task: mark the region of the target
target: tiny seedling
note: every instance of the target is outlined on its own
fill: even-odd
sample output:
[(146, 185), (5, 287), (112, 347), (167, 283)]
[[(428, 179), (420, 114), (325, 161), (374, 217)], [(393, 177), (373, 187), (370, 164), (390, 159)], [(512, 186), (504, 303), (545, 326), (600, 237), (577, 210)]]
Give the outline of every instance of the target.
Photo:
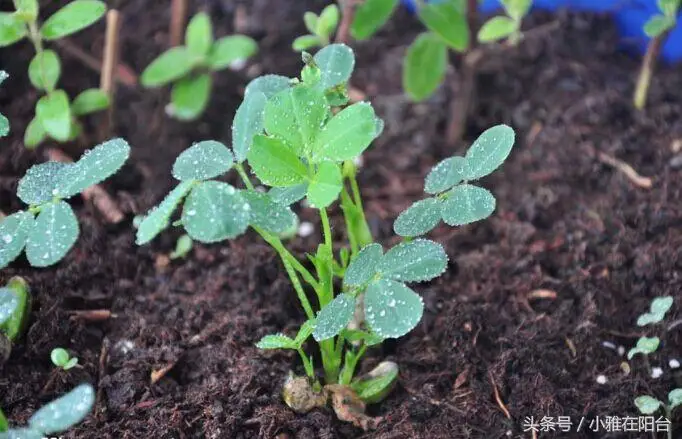
[(635, 108), (641, 110), (645, 107), (650, 83), (653, 73), (655, 63), (661, 48), (669, 32), (676, 26), (678, 11), (680, 7), (680, 0), (657, 0), (657, 5), (659, 9), (660, 13), (653, 16), (646, 22), (643, 29), (645, 34), (650, 38), (645, 55), (642, 62), (633, 99)]
[(0, 413), (0, 439), (37, 439), (54, 436), (65, 431), (79, 423), (86, 417), (93, 407), (95, 400), (95, 392), (91, 384), (81, 384), (65, 395), (49, 403), (41, 408), (29, 418), (27, 427), (15, 428), (9, 428), (2, 432), (2, 420), (4, 416)]
[(73, 246), (79, 236), (79, 226), (75, 214), (66, 200), (80, 193), (87, 188), (104, 180), (119, 170), (129, 156), (130, 148), (123, 139), (113, 139), (85, 152), (76, 163), (47, 162), (31, 167), (20, 181), (17, 190), (17, 196), (28, 205), (28, 209), (13, 213), (0, 221), (0, 268), (4, 268), (24, 251), (30, 264), (35, 267), (47, 267), (60, 261)]
[(172, 83), (171, 102), (167, 109), (169, 115), (183, 121), (193, 120), (199, 117), (207, 106), (211, 95), (212, 83), (211, 73), (240, 65), (257, 52), (257, 43), (252, 39), (243, 35), (235, 35), (221, 38), (214, 42), (213, 27), (210, 16), (202, 12), (195, 15), (189, 22), (185, 36), (185, 45), (171, 48), (155, 59), (143, 72), (141, 78), (142, 85), (149, 88), (161, 87)]
[(338, 6), (334, 3), (325, 7), (319, 16), (313, 12), (309, 11), (305, 12), (303, 17), (305, 25), (310, 34), (297, 37), (292, 44), (294, 50), (300, 52), (314, 48), (328, 46), (331, 41), (331, 37), (336, 31), (339, 21), (340, 14)]
[(31, 298), (28, 285), (24, 279), (19, 277), (12, 277), (5, 287), (0, 288), (0, 363), (6, 362), (11, 353), (12, 343), (22, 335), (27, 325), (31, 307)]
[(66, 349), (60, 348), (56, 348), (51, 351), (50, 357), (52, 362), (56, 367), (60, 368), (65, 371), (67, 371), (77, 366), (78, 364), (78, 357), (71, 357), (69, 353)]
[(170, 259), (176, 259), (185, 258), (191, 252), (193, 245), (193, 240), (188, 234), (184, 234), (177, 239), (175, 250), (169, 254)]
[[(395, 221), (395, 232), (407, 239), (387, 251), (374, 241), (366, 221), (354, 162), (384, 130), (370, 102), (348, 103), (346, 88), (355, 64), (354, 54), (346, 45), (332, 44), (319, 51), (314, 57), (304, 53), (305, 66), (299, 79), (266, 74), (247, 85), (244, 99), (233, 120), (232, 149), (216, 141), (198, 142), (177, 157), (171, 173), (180, 183), (138, 224), (137, 243), (146, 244), (170, 225), (174, 211), (182, 204), (180, 219), (172, 224), (181, 225), (193, 240), (210, 243), (236, 238), (250, 227), (278, 252), (307, 317), (294, 338), (281, 333), (264, 336), (256, 345), (262, 349), (281, 349), (297, 351), (307, 377), (289, 379), (283, 397), (294, 410), (303, 411), (326, 403), (330, 394), (334, 408), (350, 392), (356, 396), (357, 407), (380, 400), (397, 380), (397, 366), (387, 364), (368, 376), (355, 377), (357, 365), (368, 349), (387, 339), (401, 337), (414, 329), (422, 317), (424, 305), (420, 296), (408, 285), (431, 280), (445, 272), (448, 258), (442, 245), (422, 237), (442, 220), (451, 225), (469, 224), (492, 215), (496, 202), (491, 192), (471, 183), (493, 172), (508, 157), (514, 142), (514, 130), (502, 124), (483, 132), (463, 157), (451, 157), (438, 164), (426, 179), (426, 192), (432, 196), (413, 205)], [(291, 229), (297, 218), (290, 206), (305, 198), (308, 206), (320, 214), (322, 238), (316, 252), (306, 256), (313, 270), (287, 250), (278, 234)], [(336, 251), (327, 209), (338, 202), (345, 221), (347, 244)], [(312, 356), (304, 350), (310, 336), (319, 346), (325, 386), (319, 381)], [(244, 183), (243, 190), (216, 179), (234, 167)], [(257, 191), (246, 169), (246, 163), (262, 185), (271, 187), (268, 192)], [(357, 306), (365, 315), (350, 329)], [(317, 300), (310, 302), (304, 283)], [(358, 425), (369, 425), (364, 418)], [(308, 386), (304, 391), (295, 385)]]
[(479, 42), (484, 43), (495, 42), (506, 38), (512, 45), (516, 45), (522, 39), (521, 26), (522, 20), (528, 13), (532, 5), (532, 0), (500, 0), (506, 15), (493, 17), (484, 23), (480, 29), (477, 37)]
[(69, 3), (51, 16), (41, 25), (39, 21), (39, 7), (38, 0), (14, 0), (15, 13), (0, 12), (0, 47), (5, 47), (27, 38), (31, 41), (36, 53), (28, 67), (28, 76), (33, 86), (45, 94), (37, 102), (34, 117), (27, 127), (24, 137), (25, 147), (34, 148), (50, 137), (59, 142), (66, 142), (76, 139), (82, 130), (78, 117), (105, 109), (110, 105), (108, 95), (98, 88), (88, 89), (81, 93), (71, 103), (66, 91), (56, 88), (62, 73), (61, 61), (56, 52), (44, 47), (45, 43), (61, 39), (90, 26), (100, 19), (106, 13), (106, 4), (98, 0), (76, 0)]
[(673, 298), (670, 296), (656, 298), (652, 301), (649, 312), (641, 314), (638, 318), (637, 323), (640, 327), (661, 322), (665, 317), (666, 313), (669, 311), (673, 304)]
[[(0, 137), (4, 137), (9, 134), (10, 126), (9, 121), (6, 116), (0, 113)], [(0, 71), (0, 85), (8, 78), (8, 74), (4, 71)]]
[[(682, 388), (677, 388), (668, 393), (667, 403), (648, 395), (639, 396), (634, 401), (634, 403), (642, 415), (651, 415), (663, 409), (665, 416), (668, 421), (672, 422), (674, 412), (676, 408), (682, 405)], [(674, 429), (672, 425), (667, 431), (667, 435), (668, 439), (674, 439)]]

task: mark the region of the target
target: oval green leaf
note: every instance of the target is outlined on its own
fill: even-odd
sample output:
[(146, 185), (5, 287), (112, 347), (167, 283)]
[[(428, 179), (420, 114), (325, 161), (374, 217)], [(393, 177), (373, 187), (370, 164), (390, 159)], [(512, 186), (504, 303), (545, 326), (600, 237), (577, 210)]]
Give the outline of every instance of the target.
[(406, 334), (414, 328), (421, 319), (423, 312), (423, 302), (420, 296), (403, 284), (389, 279), (380, 279), (371, 283), (365, 292), (364, 304), (365, 316), (373, 332), (384, 338), (397, 338)]
[(33, 213), (19, 211), (0, 220), (0, 269), (4, 268), (20, 255), (25, 246), (30, 231), (33, 227), (34, 221)]
[(299, 158), (282, 140), (275, 138), (258, 135), (254, 137), (254, 141), (252, 147), (248, 153), (248, 160), (252, 169), (259, 179), (265, 184), (271, 186), (280, 186), (284, 187), (296, 185), (304, 182), (308, 176), (307, 168)]
[(655, 352), (658, 348), (661, 340), (657, 337), (642, 337), (638, 339), (636, 346), (628, 351), (627, 357), (630, 361), (636, 354), (640, 354), (647, 355)]
[(19, 301), (16, 295), (8, 288), (0, 288), (0, 325), (4, 324), (5, 322), (9, 320), (19, 305)]
[(315, 35), (305, 35), (297, 37), (293, 42), (292, 45), (292, 50), (299, 52), (323, 45), (322, 41)]
[(6, 47), (19, 41), (27, 35), (27, 30), (26, 26), (15, 14), (3, 12), (0, 12), (0, 47)]
[(219, 176), (225, 173), (232, 167), (233, 161), (233, 156), (229, 149), (223, 144), (216, 141), (211, 140), (199, 142), (193, 145), (181, 153), (177, 158), (173, 166), (172, 174), (177, 179), (181, 181), (192, 180), (208, 180)]
[(679, 406), (682, 405), (682, 388), (678, 388), (673, 390), (668, 394), (669, 406), (671, 411), (675, 409)]
[(388, 20), (398, 5), (398, 0), (365, 0), (357, 9), (351, 27), (351, 34), (355, 40), (366, 40), (376, 33)]
[(419, 16), (421, 20), (429, 30), (439, 37), (449, 46), (456, 51), (463, 52), (469, 48), (469, 28), (464, 11), (459, 8), (455, 2), (450, 1), (440, 2), (428, 3), (419, 8)]
[(83, 91), (76, 97), (71, 107), (71, 108), (75, 116), (81, 116), (104, 110), (108, 108), (110, 104), (109, 96), (101, 89), (94, 88)]
[(255, 135), (263, 133), (264, 128), (264, 112), (267, 101), (266, 94), (257, 90), (246, 94), (242, 103), (238, 108), (232, 124), (232, 138), (234, 154), (238, 163), (245, 161), (252, 144)]
[(442, 218), (449, 226), (459, 226), (472, 223), (487, 218), (494, 212), (496, 205), (496, 200), (492, 193), (486, 189), (477, 186), (465, 184), (454, 187), (450, 192), (446, 193), (446, 197), (442, 203)]
[(30, 81), (37, 89), (49, 91), (54, 89), (59, 79), (61, 72), (61, 64), (58, 55), (53, 50), (46, 50), (36, 54), (29, 64), (28, 73)]
[(250, 217), (250, 206), (238, 191), (232, 186), (226, 183), (214, 181), (205, 181), (194, 187), (184, 203), (182, 215), (182, 222), (187, 232), (193, 240), (207, 243), (211, 243), (233, 238), (243, 233), (248, 228)]
[(140, 81), (144, 87), (158, 87), (183, 77), (191, 71), (194, 65), (195, 59), (186, 47), (173, 47), (158, 57), (143, 71)]
[(248, 97), (251, 93), (262, 92), (268, 99), (291, 86), (291, 82), (290, 78), (278, 75), (274, 75), (266, 75), (256, 78), (249, 83), (245, 90), (245, 97)]
[(273, 334), (264, 336), (256, 345), (259, 349), (267, 350), (276, 349), (296, 349), (297, 347), (295, 341), (289, 337), (285, 335), (280, 333), (281, 334)]
[(381, 245), (377, 243), (373, 243), (364, 247), (350, 263), (345, 272), (343, 283), (344, 287), (355, 287), (360, 286), (370, 281), (377, 271), (377, 267), (383, 255), (383, 250)]
[(24, 134), (24, 143), (27, 149), (33, 149), (41, 143), (47, 138), (47, 134), (44, 129), (37, 117), (34, 117), (29, 124)]
[(26, 245), (26, 255), (30, 264), (35, 267), (44, 267), (52, 265), (60, 261), (73, 246), (78, 238), (79, 226), (74, 212), (66, 202), (61, 202), (44, 205), (36, 219), (33, 228), (29, 233)]
[(518, 23), (509, 17), (500, 16), (496, 16), (487, 21), (480, 29), (477, 36), (479, 42), (486, 43), (494, 42), (508, 37), (518, 31)]
[(468, 150), (465, 156), (466, 162), (466, 180), (474, 180), (490, 174), (500, 166), (506, 159), (510, 153), (515, 141), (515, 135), (514, 131), (511, 127), (502, 124), (490, 128), (482, 133)]
[(431, 194), (437, 194), (446, 191), (462, 181), (465, 177), (465, 172), (466, 160), (462, 157), (455, 156), (446, 159), (435, 165), (425, 179), (425, 192)]
[(57, 187), (59, 183), (61, 174), (66, 168), (75, 165), (56, 162), (46, 162), (31, 167), (19, 182), (17, 190), (17, 196), (25, 203), (29, 205), (39, 205), (47, 202), (58, 196)]
[(168, 227), (171, 216), (177, 207), (194, 186), (196, 182), (192, 181), (183, 181), (171, 191), (157, 207), (153, 208), (144, 218), (139, 225), (136, 236), (136, 244), (143, 245), (149, 242), (163, 230)]
[(360, 102), (347, 107), (333, 117), (324, 127), (317, 137), (313, 150), (313, 161), (325, 160), (338, 161), (351, 160), (359, 156), (371, 143), (376, 137), (376, 115), (370, 103)]
[(252, 38), (242, 35), (231, 35), (233, 36), (223, 37), (214, 43), (208, 55), (207, 63), (210, 69), (215, 70), (220, 70), (228, 67), (233, 64), (237, 64), (242, 62), (253, 56), (257, 52), (258, 48), (257, 44)]
[(324, 162), (319, 165), (316, 173), (310, 182), (308, 188), (307, 197), (311, 207), (316, 208), (325, 208), (331, 204), (337, 199), (342, 188), (342, 176), (340, 168), (337, 164), (330, 162)]
[(514, 19), (520, 21), (529, 12), (532, 5), (532, 0), (504, 0), (501, 2), (503, 7), (509, 16)]
[(316, 64), (320, 70), (321, 74), (320, 81), (317, 86), (322, 89), (327, 89), (347, 82), (351, 75), (355, 65), (355, 57), (353, 51), (347, 46), (343, 44), (331, 44), (318, 51), (314, 58)]
[(650, 313), (656, 314), (664, 316), (669, 311), (673, 304), (673, 296), (667, 296), (655, 298), (652, 302), (650, 306)]
[(269, 194), (262, 193), (251, 190), (241, 192), (249, 205), (251, 214), (250, 224), (263, 229), (270, 233), (279, 234), (287, 231), (295, 224), (297, 220), (296, 216), (290, 208), (282, 204), (279, 204), (272, 200)]
[(69, 140), (71, 135), (72, 129), (71, 125), (72, 121), (71, 111), (68, 96), (63, 90), (57, 90), (43, 97), (38, 102), (36, 108), (36, 115), (41, 124), (44, 129), (50, 136), (59, 141), (64, 142)]
[(331, 35), (337, 28), (340, 16), (340, 12), (338, 6), (335, 4), (330, 4), (325, 7), (321, 13), (317, 21), (316, 32), (319, 35), (323, 36), (328, 39)]
[(435, 242), (424, 239), (418, 239), (401, 243), (389, 250), (382, 258), (377, 267), (378, 272), (384, 277), (404, 282), (418, 282), (430, 280), (442, 274), (446, 269), (448, 258), (442, 246)]
[(662, 404), (660, 401), (650, 396), (638, 396), (634, 401), (636, 406), (642, 414), (646, 415), (650, 415), (654, 413), (659, 409)]
[(313, 334), (314, 339), (318, 342), (329, 339), (337, 335), (346, 327), (353, 317), (355, 309), (355, 297), (344, 293), (341, 293), (322, 309), (317, 316), (316, 321), (316, 325)]
[(447, 66), (447, 47), (438, 37), (430, 33), (421, 33), (408, 49), (406, 57), (404, 61), (402, 82), (405, 90), (410, 98), (415, 101), (421, 101), (431, 96), (444, 80)]
[(279, 187), (272, 188), (268, 193), (274, 202), (284, 205), (289, 206), (299, 201), (307, 195), (308, 186), (307, 182), (299, 185), (279, 188)]
[(93, 387), (89, 384), (82, 384), (77, 387), (65, 395), (51, 402), (37, 411), (29, 420), (29, 426), (33, 429), (43, 433), (49, 436), (53, 434), (65, 431), (82, 421), (86, 417), (93, 407), (95, 400), (95, 393)]
[(4, 137), (8, 135), (10, 130), (10, 126), (9, 121), (4, 115), (0, 114), (0, 137)]
[(104, 2), (96, 0), (76, 0), (69, 3), (50, 17), (43, 25), (40, 31), (44, 39), (48, 40), (56, 40), (79, 31), (91, 25), (100, 19), (106, 12), (106, 6)]
[(204, 12), (199, 12), (191, 19), (187, 27), (185, 38), (185, 44), (188, 50), (194, 55), (200, 57), (207, 55), (213, 43), (213, 30), (210, 16)]
[(396, 234), (406, 237), (413, 237), (423, 235), (432, 230), (441, 220), (441, 201), (436, 198), (428, 198), (414, 203), (406, 210), (399, 215), (394, 224), (394, 230)]
[(181, 121), (192, 121), (199, 117), (207, 107), (210, 97), (212, 80), (210, 74), (205, 73), (194, 76), (189, 76), (179, 79), (173, 86), (171, 96), (171, 104), (167, 109), (169, 115)]

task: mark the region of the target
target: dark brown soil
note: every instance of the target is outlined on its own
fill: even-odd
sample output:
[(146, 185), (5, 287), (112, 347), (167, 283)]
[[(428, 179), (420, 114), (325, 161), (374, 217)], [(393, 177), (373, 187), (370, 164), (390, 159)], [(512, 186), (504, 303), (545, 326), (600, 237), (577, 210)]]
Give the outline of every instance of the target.
[[(477, 99), (467, 132), (472, 138), (490, 125), (505, 122), (517, 129), (519, 141), (508, 163), (486, 183), (498, 196), (498, 210), (491, 220), (465, 228), (436, 230), (434, 238), (445, 244), (451, 260), (449, 271), (438, 281), (418, 287), (426, 302), (425, 320), (409, 335), (372, 352), (362, 367), (366, 370), (387, 357), (400, 363), (401, 383), (386, 401), (371, 408), (371, 414), (385, 417), (377, 431), (365, 433), (337, 420), (330, 409), (297, 416), (282, 403), (279, 394), (287, 370), (302, 371), (296, 357), (287, 353), (260, 353), (253, 345), (264, 334), (281, 330), (291, 333), (304, 318), (275, 254), (252, 233), (221, 245), (197, 247), (190, 257), (164, 267), (159, 262), (172, 250), (177, 232), (166, 233), (151, 246), (137, 248), (130, 223), (106, 227), (90, 204), (75, 201), (83, 232), (77, 246), (59, 266), (45, 270), (31, 269), (23, 258), (0, 273), (0, 283), (17, 274), (28, 278), (36, 298), (28, 335), (16, 346), (11, 361), (0, 370), (0, 405), (13, 423), (22, 424), (39, 405), (85, 380), (95, 384), (99, 393), (94, 414), (65, 437), (80, 438), (382, 438), (481, 438), (532, 437), (520, 427), (525, 416), (571, 416), (576, 423), (583, 417), (636, 415), (632, 399), (643, 392), (663, 397), (672, 387), (682, 385), (682, 374), (668, 368), (668, 359), (682, 357), (682, 326), (657, 331), (664, 343), (651, 362), (665, 370), (661, 379), (650, 379), (640, 361), (631, 361), (632, 374), (621, 371), (622, 355), (601, 345), (605, 340), (629, 348), (643, 332), (633, 323), (654, 296), (671, 295), (677, 299), (670, 321), (682, 318), (682, 155), (673, 149), (682, 137), (682, 76), (671, 66), (657, 71), (645, 114), (634, 113), (629, 102), (639, 60), (618, 52), (614, 27), (605, 16), (533, 16), (530, 25), (560, 20), (560, 29), (550, 38), (529, 42), (487, 63), (479, 78)], [(172, 183), (168, 169), (177, 153), (196, 140), (213, 138), (229, 142), (229, 126), (248, 77), (267, 72), (295, 75), (300, 59), (288, 49), (293, 37), (304, 32), (300, 17), (305, 9), (319, 10), (325, 1), (281, 1), (254, 0), (245, 4), (247, 31), (261, 42), (261, 52), (245, 71), (220, 74), (209, 110), (198, 124), (181, 124), (164, 117), (165, 92), (120, 87), (117, 101), (115, 134), (126, 138), (135, 149), (129, 165), (105, 185), (131, 217), (157, 203)], [(398, 213), (421, 195), (423, 177), (431, 166), (451, 152), (442, 143), (449, 92), (445, 87), (426, 104), (410, 105), (400, 90), (400, 64), (406, 46), (421, 29), (404, 14), (371, 42), (355, 45), (360, 58), (354, 84), (367, 92), (386, 123), (386, 133), (366, 156), (361, 179), (370, 221), (379, 240), (392, 245), (391, 224)], [(0, 149), (0, 209), (7, 213), (21, 207), (14, 194), (18, 178), (43, 156), (23, 149), (20, 140), (36, 99), (24, 73), (32, 52), (26, 43), (0, 53), (1, 66), (13, 76), (1, 93), (0, 108), (12, 120), (14, 132)], [(124, 12), (123, 60), (138, 72), (166, 46), (169, 2), (157, 0), (110, 1)], [(652, 190), (643, 189), (595, 158), (595, 150), (618, 157), (655, 181)], [(60, 374), (46, 390), (53, 369), (48, 355), (55, 346), (67, 347), (79, 357), (83, 368)], [(98, 84), (97, 76), (66, 55), (64, 86), (71, 92)], [(233, 32), (236, 1), (200, 1), (213, 14), (219, 36)], [(109, 309), (115, 316), (104, 322), (85, 322), (70, 318), (70, 310)], [(86, 51), (100, 53), (102, 25), (74, 38)], [(645, 433), (574, 432), (560, 437), (644, 437)], [(315, 237), (290, 242), (297, 254), (314, 249)], [(151, 371), (175, 365), (156, 385), (150, 383)], [(90, 134), (94, 143), (98, 118), (91, 119)], [(531, 291), (547, 290), (546, 298), (534, 298)], [(608, 378), (606, 385), (595, 382), (598, 374)], [(341, 238), (339, 215), (334, 218)]]

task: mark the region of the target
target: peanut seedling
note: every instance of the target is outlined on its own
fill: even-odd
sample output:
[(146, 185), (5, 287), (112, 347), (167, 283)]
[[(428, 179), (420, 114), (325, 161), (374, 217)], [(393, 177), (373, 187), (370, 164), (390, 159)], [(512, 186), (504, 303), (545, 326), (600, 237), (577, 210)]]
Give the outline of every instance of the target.
[[(299, 79), (267, 74), (250, 82), (233, 122), (232, 149), (216, 141), (199, 142), (182, 153), (175, 162), (172, 174), (179, 182), (166, 198), (142, 220), (137, 231), (137, 243), (146, 244), (170, 225), (174, 211), (183, 204), (179, 224), (193, 240), (208, 244), (234, 238), (251, 228), (277, 251), (308, 318), (294, 338), (281, 334), (265, 335), (256, 345), (262, 349), (286, 349), (298, 352), (308, 379), (289, 379), (288, 383), (309, 383), (310, 389), (303, 391), (285, 388), (284, 401), (301, 412), (326, 402), (325, 392), (351, 391), (360, 397), (359, 405), (380, 400), (397, 379), (397, 367), (382, 367), (380, 372), (361, 378), (355, 377), (356, 366), (369, 348), (389, 338), (398, 338), (413, 330), (423, 316), (423, 299), (408, 284), (433, 280), (446, 270), (448, 257), (440, 244), (421, 237), (441, 220), (456, 226), (487, 218), (495, 209), (495, 198), (488, 190), (470, 183), (496, 170), (508, 156), (514, 142), (514, 130), (502, 124), (483, 133), (463, 157), (454, 157), (441, 162), (427, 178), (427, 192), (434, 196), (416, 203), (396, 220), (395, 231), (408, 239), (387, 251), (370, 236), (353, 163), (381, 133), (384, 125), (369, 102), (347, 105), (346, 87), (355, 63), (353, 52), (346, 45), (332, 44), (319, 51), (314, 57), (304, 53), (305, 66)], [(290, 206), (305, 198), (309, 207), (319, 212), (323, 235), (315, 253), (307, 255), (312, 271), (285, 248), (278, 234), (290, 228), (297, 218)], [(347, 245), (336, 253), (327, 209), (338, 202), (346, 224)], [(325, 387), (319, 382), (312, 357), (304, 351), (306, 341), (311, 337), (319, 344)], [(234, 167), (244, 183), (242, 190), (217, 179)], [(365, 312), (358, 328), (348, 328), (358, 303)], [(246, 163), (261, 184), (272, 188), (267, 192), (257, 191), (246, 169)], [(316, 303), (309, 300), (305, 286), (314, 293)]]
[(71, 357), (69, 353), (66, 349), (62, 348), (56, 348), (51, 351), (50, 358), (53, 364), (57, 367), (65, 371), (67, 371), (77, 366), (78, 364), (78, 357)]
[(108, 95), (98, 88), (88, 89), (81, 93), (71, 102), (66, 92), (56, 87), (62, 74), (61, 61), (56, 52), (44, 47), (45, 43), (57, 40), (77, 32), (91, 25), (100, 19), (106, 12), (106, 4), (98, 0), (76, 0), (69, 3), (51, 16), (41, 25), (39, 21), (39, 6), (37, 0), (14, 0), (15, 13), (0, 12), (0, 47), (5, 47), (28, 38), (35, 49), (35, 55), (28, 67), (28, 74), (30, 81), (35, 88), (46, 94), (37, 101), (34, 117), (25, 131), (24, 143), (27, 148), (34, 148), (50, 137), (59, 142), (66, 142), (76, 139), (82, 130), (78, 117), (106, 109), (110, 104)]
[(28, 261), (33, 267), (47, 267), (60, 261), (73, 246), (79, 236), (79, 225), (73, 210), (65, 200), (106, 179), (118, 171), (128, 158), (130, 151), (128, 144), (123, 139), (114, 139), (99, 145), (90, 151), (86, 151), (76, 163), (47, 162), (31, 167), (20, 181), (17, 190), (17, 196), (30, 207), (6, 217), (0, 221), (0, 268), (4, 268), (25, 250)]
[(492, 18), (485, 22), (479, 31), (477, 37), (479, 42), (484, 43), (488, 43), (506, 39), (514, 46), (522, 39), (521, 26), (522, 19), (528, 14), (532, 5), (532, 0), (500, 0), (506, 15), (507, 16), (497, 16)]
[(185, 36), (185, 45), (171, 48), (155, 59), (143, 72), (141, 78), (142, 85), (149, 88), (159, 87), (172, 83), (171, 102), (167, 109), (169, 115), (183, 121), (193, 120), (199, 117), (207, 106), (211, 95), (212, 85), (211, 73), (242, 64), (257, 52), (257, 43), (252, 39), (243, 35), (235, 35), (221, 38), (214, 42), (213, 28), (210, 16), (202, 12), (195, 15), (188, 24)]
[(331, 4), (324, 8), (319, 16), (313, 12), (307, 11), (303, 17), (305, 25), (310, 34), (297, 37), (292, 44), (293, 49), (299, 52), (318, 47), (323, 47), (329, 45), (331, 41), (331, 37), (336, 31), (339, 21), (340, 14), (339, 9), (336, 4)]

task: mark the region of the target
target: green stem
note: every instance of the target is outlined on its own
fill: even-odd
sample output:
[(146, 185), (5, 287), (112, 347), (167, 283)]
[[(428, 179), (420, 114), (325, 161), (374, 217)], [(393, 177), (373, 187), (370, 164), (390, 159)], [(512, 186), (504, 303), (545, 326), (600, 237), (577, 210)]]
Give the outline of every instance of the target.
[(313, 379), (315, 378), (314, 373), (314, 369), (312, 364), (310, 360), (301, 347), (300, 346), (297, 350), (304, 365), (304, 368), (309, 378)]
[(655, 63), (661, 48), (669, 32), (667, 31), (651, 39), (647, 47), (647, 50), (643, 59), (638, 78), (633, 100), (635, 108), (638, 110), (643, 110), (646, 104), (650, 82), (653, 74)]
[(323, 232), (325, 244), (328, 248), (329, 252), (332, 253), (333, 249), (332, 237), (330, 223), (326, 210), (326, 208), (321, 208), (323, 209), (319, 209), (320, 213), (321, 220), (323, 228)]
[[(26, 24), (29, 31), (29, 37), (35, 49), (36, 55), (42, 54), (44, 50), (42, 44), (42, 38), (36, 21), (32, 21)], [(39, 60), (40, 62), (40, 73), (42, 77), (42, 82), (46, 89), (47, 95), (54, 91), (54, 87), (49, 84), (46, 77), (46, 69), (45, 69), (43, 57), (41, 56)]]
[(254, 190), (254, 187), (244, 168), (242, 163), (237, 163), (236, 162), (235, 167), (238, 173), (246, 187), (251, 190)]
[(351, 351), (347, 351), (346, 357), (343, 369), (340, 376), (339, 380), (339, 384), (346, 385), (350, 385), (355, 372), (356, 367), (359, 361), (365, 353), (367, 349), (367, 345), (363, 344), (357, 353)]

